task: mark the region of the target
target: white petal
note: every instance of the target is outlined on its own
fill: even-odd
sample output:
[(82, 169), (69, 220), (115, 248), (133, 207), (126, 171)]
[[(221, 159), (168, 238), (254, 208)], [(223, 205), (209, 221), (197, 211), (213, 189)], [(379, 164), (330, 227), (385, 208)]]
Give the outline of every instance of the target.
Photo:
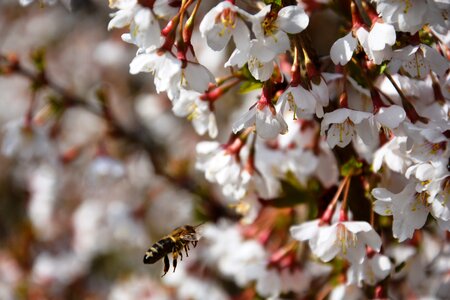
[(225, 68), (232, 66), (237, 66), (238, 68), (242, 68), (247, 62), (247, 60), (249, 56), (249, 51), (248, 49), (244, 50), (239, 50), (241, 49), (236, 48), (233, 52), (228, 60), (224, 65)]
[(216, 138), (218, 134), (217, 122), (216, 121), (215, 114), (211, 112), (209, 115), (208, 129), (208, 133), (211, 138)]
[(248, 61), (248, 67), (250, 72), (254, 78), (260, 81), (264, 81), (268, 80), (271, 76), (273, 72), (274, 68), (273, 62), (272, 61), (265, 63), (263, 63), (255, 58), (253, 58)]
[(421, 47), (424, 57), (427, 61), (429, 64), (431, 68), (438, 76), (443, 77), (446, 72), (449, 68), (449, 62), (442, 56), (441, 56), (437, 50), (426, 45), (421, 44)]
[(347, 251), (343, 253), (348, 260), (353, 264), (359, 264), (363, 263), (365, 257), (366, 249), (363, 243), (357, 241), (356, 244), (350, 244), (346, 250)]
[(342, 148), (345, 147), (351, 142), (354, 132), (351, 127), (347, 125), (342, 128), (338, 127), (335, 123), (330, 128), (327, 133), (327, 142), (331, 149), (332, 148), (333, 148), (337, 145)]
[(357, 41), (353, 36), (351, 32), (345, 36), (337, 40), (332, 46), (330, 51), (330, 55), (332, 60), (335, 65), (344, 65), (348, 63), (352, 57), (357, 45)]
[(369, 34), (368, 39), (368, 45), (371, 50), (376, 51), (380, 51), (385, 49), (386, 45), (391, 46), (395, 44), (396, 38), (395, 28), (392, 25), (384, 23), (376, 22)]
[(150, 54), (140, 54), (135, 57), (130, 64), (130, 73), (133, 74), (137, 74), (141, 72), (153, 72), (154, 70), (154, 55)]
[(292, 226), (290, 229), (290, 232), (293, 238), (300, 241), (305, 241), (310, 239), (317, 235), (319, 228), (319, 224), (320, 220), (312, 220), (314, 221), (309, 221), (296, 226)]
[(273, 139), (277, 137), (280, 132), (280, 124), (273, 114), (271, 112), (267, 106), (263, 110), (257, 109), (256, 114), (256, 130), (258, 135), (264, 139)]
[(312, 93), (308, 90), (299, 85), (298, 86), (290, 88), (290, 92), (291, 92), (294, 99), (294, 101), (297, 106), (297, 114), (313, 114), (315, 111), (316, 101)]
[(200, 155), (210, 154), (211, 153), (220, 148), (220, 144), (218, 142), (212, 141), (205, 141), (198, 143), (196, 146), (196, 152)]
[(337, 240), (337, 226), (330, 226), (326, 228), (321, 228), (319, 231), (319, 236), (317, 240), (317, 244), (313, 252), (313, 253), (321, 258), (323, 262), (328, 262), (332, 260), (340, 251), (339, 244)]
[(177, 14), (177, 13), (179, 9), (178, 7), (174, 7), (169, 5), (169, 1), (165, 0), (156, 0), (154, 3), (153, 7), (153, 11), (158, 17), (163, 18), (170, 18)]
[(324, 135), (330, 124), (339, 124), (344, 122), (349, 116), (351, 112), (351, 110), (344, 108), (340, 108), (342, 109), (337, 109), (329, 113), (325, 114), (321, 123), (321, 135)]
[(283, 8), (278, 12), (278, 16), (277, 21), (281, 29), (286, 32), (292, 34), (298, 33), (304, 30), (308, 26), (309, 22), (309, 17), (300, 6), (296, 5), (290, 5), (292, 6), (287, 6)]
[(200, 93), (202, 93), (207, 90), (210, 83), (215, 83), (215, 79), (211, 72), (207, 68), (200, 64), (194, 63), (188, 63), (184, 71), (184, 76), (186, 80), (187, 86), (188, 89), (192, 89)]
[(389, 216), (393, 214), (393, 207), (391, 202), (382, 200), (378, 200), (374, 202), (373, 207), (374, 211), (379, 214), (383, 216)]
[(388, 257), (384, 255), (375, 255), (369, 262), (375, 275), (378, 280), (382, 280), (388, 276), (392, 268), (392, 264)]
[(108, 30), (110, 30), (114, 28), (122, 28), (126, 26), (131, 22), (133, 15), (133, 11), (131, 10), (119, 10), (113, 14), (113, 17), (108, 24)]
[(363, 221), (347, 221), (349, 222), (344, 222), (342, 223), (347, 229), (353, 233), (366, 232), (373, 230), (372, 226), (368, 223)]
[(403, 122), (406, 117), (406, 113), (404, 109), (401, 107), (397, 105), (392, 105), (388, 107), (381, 107), (377, 114), (375, 116), (376, 120), (383, 126), (393, 129), (398, 127), (399, 126), (401, 122)]
[(232, 129), (234, 133), (236, 133), (255, 124), (256, 116), (256, 109), (257, 111), (256, 104), (255, 106), (241, 116), (238, 120), (233, 123)]
[(402, 242), (409, 238), (412, 238), (415, 230), (423, 227), (426, 221), (428, 214), (428, 210), (422, 205), (415, 205), (414, 210), (409, 210), (408, 215), (404, 214), (399, 216), (398, 217), (394, 216), (393, 227), (393, 236), (399, 240), (399, 242)]
[(380, 237), (376, 231), (372, 229), (373, 230), (367, 231), (369, 232), (361, 233), (360, 236), (361, 240), (365, 240), (363, 241), (374, 250), (378, 252), (379, 252), (382, 244), (382, 241)]
[(240, 49), (249, 49), (250, 47), (250, 32), (247, 26), (244, 22), (244, 21), (239, 18), (236, 21), (236, 27), (234, 31), (233, 32), (233, 39), (237, 48)]
[(222, 24), (218, 24), (206, 32), (205, 33), (207, 43), (209, 47), (215, 51), (219, 51), (223, 49), (228, 43), (232, 35), (232, 32)]
[(372, 115), (371, 113), (358, 111), (354, 110), (352, 110), (349, 115), (349, 119), (354, 123), (357, 124), (361, 123), (364, 119), (367, 119), (371, 117)]

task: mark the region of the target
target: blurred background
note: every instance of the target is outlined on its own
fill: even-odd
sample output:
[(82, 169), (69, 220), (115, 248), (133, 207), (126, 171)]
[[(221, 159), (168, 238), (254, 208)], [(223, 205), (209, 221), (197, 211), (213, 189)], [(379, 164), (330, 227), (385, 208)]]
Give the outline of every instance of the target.
[[(267, 297), (275, 290), (293, 291), (288, 299), (295, 299), (307, 291), (312, 298), (317, 291), (314, 286), (330, 290), (325, 284), (326, 278), (316, 279), (330, 271), (327, 266), (316, 264), (300, 265), (297, 255), (290, 263), (299, 267), (288, 274), (287, 267), (282, 271), (267, 267), (270, 255), (256, 239), (269, 232), (274, 238), (272, 251), (289, 239), (288, 228), (294, 221), (292, 209), (268, 207), (260, 214), (253, 227), (242, 228), (237, 225), (238, 217), (223, 197), (219, 187), (206, 183), (203, 173), (194, 171), (196, 143), (207, 138), (196, 135), (189, 121), (174, 116), (171, 103), (164, 94), (156, 95), (151, 74), (129, 75), (129, 64), (136, 54), (136, 47), (122, 41), (121, 36), (126, 30), (106, 30), (112, 11), (105, 0), (36, 0), (23, 7), (15, 0), (0, 0), (0, 66), (4, 76), (0, 76), (0, 124), (1, 128), (0, 179), (0, 300), (23, 299), (260, 299), (256, 292)], [(163, 264), (143, 265), (143, 255), (150, 246), (178, 226), (189, 224), (194, 225), (208, 221), (205, 237), (183, 262), (179, 262), (176, 274), (171, 270), (161, 279)], [(257, 99), (258, 91), (239, 96), (234, 89), (215, 105), (220, 144), (226, 142), (231, 131), (231, 124)], [(308, 31), (320, 30), (320, 41), (313, 38), (312, 43), (319, 56), (327, 55), (338, 33), (338, 20), (328, 9), (314, 12)], [(226, 75), (223, 65), (230, 54), (229, 49), (213, 53), (198, 35), (193, 36), (197, 59), (217, 77)], [(217, 1), (203, 1), (201, 8), (205, 14)], [(252, 13), (252, 1), (241, 1), (240, 6)], [(257, 205), (256, 196), (252, 195), (247, 201)], [(288, 245), (288, 254), (296, 253), (297, 249)], [(291, 188), (292, 195), (300, 199), (298, 190)], [(329, 26), (323, 29), (324, 18)]]
[[(177, 273), (168, 272), (166, 283), (161, 283), (162, 262), (145, 266), (142, 262), (145, 251), (155, 242), (179, 225), (199, 223), (206, 218), (217, 218), (228, 213), (220, 202), (219, 193), (208, 190), (200, 174), (193, 172), (195, 146), (199, 139), (188, 122), (173, 115), (170, 102), (164, 95), (156, 95), (150, 74), (129, 75), (129, 64), (137, 48), (122, 42), (120, 30), (106, 31), (111, 11), (107, 1), (74, 0), (44, 6), (39, 0), (23, 8), (16, 0), (1, 0), (0, 5), (0, 52), (2, 56), (14, 57), (33, 76), (39, 73), (40, 65), (44, 65), (46, 76), (51, 84), (72, 96), (85, 101), (88, 105), (63, 105), (60, 93), (22, 75), (0, 76), (0, 124), (1, 128), (0, 183), (0, 299), (189, 299), (189, 291), (180, 292), (180, 286), (188, 277), (183, 270), (185, 262), (179, 263)], [(199, 281), (192, 280), (189, 286), (195, 292), (204, 292), (203, 300), (216, 289), (214, 283), (201, 287)], [(212, 70), (217, 70), (223, 61), (203, 61)], [(191, 251), (189, 260), (195, 262), (196, 251)], [(127, 132), (120, 132), (113, 123), (125, 128)], [(99, 93), (103, 93), (105, 103), (99, 102)], [(226, 105), (232, 106), (238, 99), (231, 99)], [(102, 116), (102, 104), (109, 111)], [(155, 175), (154, 161), (160, 164)], [(37, 125), (26, 127), (30, 120)], [(160, 177), (162, 165), (166, 175)], [(206, 52), (198, 57), (209, 57)]]

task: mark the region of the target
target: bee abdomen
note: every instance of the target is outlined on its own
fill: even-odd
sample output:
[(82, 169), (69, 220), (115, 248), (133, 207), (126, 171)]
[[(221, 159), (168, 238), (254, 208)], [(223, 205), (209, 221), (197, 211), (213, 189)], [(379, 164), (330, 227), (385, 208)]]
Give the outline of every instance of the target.
[(171, 238), (167, 237), (157, 242), (151, 247), (148, 250), (145, 254), (143, 261), (146, 264), (152, 264), (156, 262), (163, 257), (172, 251), (173, 246), (173, 242)]

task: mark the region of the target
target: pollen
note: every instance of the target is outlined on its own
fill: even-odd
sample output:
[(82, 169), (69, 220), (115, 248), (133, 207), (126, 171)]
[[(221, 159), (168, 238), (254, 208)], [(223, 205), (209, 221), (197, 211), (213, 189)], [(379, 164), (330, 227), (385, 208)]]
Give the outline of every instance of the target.
[(275, 34), (278, 30), (278, 26), (276, 22), (277, 16), (277, 14), (270, 12), (272, 13), (267, 14), (264, 20), (261, 24), (261, 26), (263, 30), (265, 36), (270, 36), (274, 38), (275, 42), (277, 42), (277, 40), (275, 36), (274, 37)]
[(188, 114), (187, 119), (188, 121), (192, 121), (196, 119), (198, 119), (201, 114), (199, 111), (198, 105), (194, 102), (193, 102), (188, 109), (190, 113)]
[(347, 251), (349, 247), (356, 247), (357, 240), (357, 236), (356, 234), (349, 231), (348, 232), (347, 228), (341, 223), (337, 225), (337, 240), (341, 247), (341, 250), (344, 255), (347, 254)]
[(220, 15), (220, 21), (223, 26), (222, 30), (219, 32), (219, 36), (223, 36), (224, 35), (226, 31), (230, 32), (236, 28), (236, 13), (230, 9), (225, 9)]
[(415, 198), (416, 202), (414, 202), (411, 206), (411, 211), (416, 211), (417, 209), (417, 205), (420, 204), (424, 206), (428, 206), (428, 199), (430, 195), (426, 192), (420, 192), (422, 193), (417, 193), (415, 194)]
[(412, 6), (412, 5), (410, 0), (405, 0), (405, 7), (403, 11), (406, 15), (407, 14), (409, 10)]

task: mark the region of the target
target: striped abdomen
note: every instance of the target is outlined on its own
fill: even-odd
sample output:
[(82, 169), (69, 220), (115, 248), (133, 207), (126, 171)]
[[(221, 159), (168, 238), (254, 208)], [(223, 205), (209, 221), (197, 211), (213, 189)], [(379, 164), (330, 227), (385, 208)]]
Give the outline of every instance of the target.
[(145, 254), (143, 261), (146, 264), (152, 264), (156, 262), (163, 257), (173, 251), (174, 241), (169, 237), (166, 238), (164, 238), (157, 242), (151, 247), (148, 250)]

